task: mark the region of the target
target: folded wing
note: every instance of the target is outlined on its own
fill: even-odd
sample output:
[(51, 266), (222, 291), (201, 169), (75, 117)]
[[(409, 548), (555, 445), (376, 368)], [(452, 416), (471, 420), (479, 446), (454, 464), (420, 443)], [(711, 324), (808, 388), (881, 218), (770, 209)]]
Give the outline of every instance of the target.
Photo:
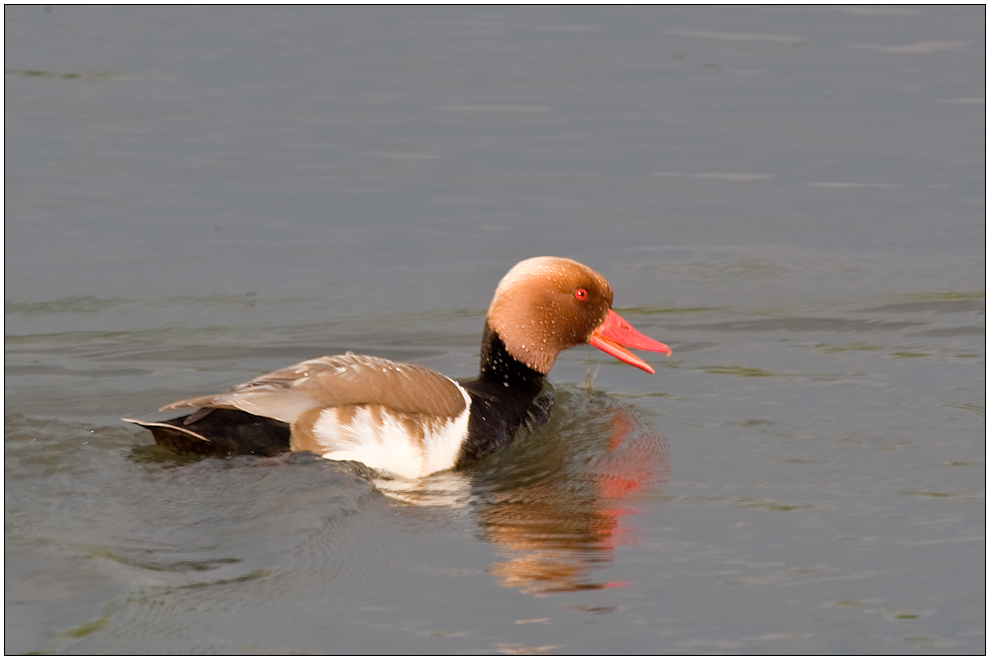
[(196, 397), (175, 402), (160, 409), (164, 411), (187, 407), (235, 409), (291, 423), (310, 409), (356, 405), (382, 405), (398, 413), (444, 417), (457, 417), (467, 405), (461, 387), (450, 379), (424, 367), (394, 362), (383, 358), (347, 353), (308, 360), (267, 374), (237, 386), (226, 393)]

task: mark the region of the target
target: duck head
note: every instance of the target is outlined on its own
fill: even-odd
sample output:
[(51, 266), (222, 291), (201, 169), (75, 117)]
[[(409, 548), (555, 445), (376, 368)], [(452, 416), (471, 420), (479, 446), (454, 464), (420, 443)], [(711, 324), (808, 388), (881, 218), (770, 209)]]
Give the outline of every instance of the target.
[(556, 257), (536, 257), (519, 262), (500, 281), (489, 308), (487, 318), (488, 324), (500, 337), (510, 355), (533, 370), (547, 375), (559, 353), (574, 346), (589, 344), (626, 363), (653, 374), (654, 370), (644, 361), (630, 352), (629, 348), (672, 354), (666, 345), (642, 335), (612, 310), (613, 293), (606, 279), (597, 272), (574, 260)]

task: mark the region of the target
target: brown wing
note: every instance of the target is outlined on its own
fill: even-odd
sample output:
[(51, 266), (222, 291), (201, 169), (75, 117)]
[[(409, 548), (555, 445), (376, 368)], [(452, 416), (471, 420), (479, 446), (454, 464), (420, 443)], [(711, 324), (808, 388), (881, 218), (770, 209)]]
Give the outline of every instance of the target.
[(398, 412), (453, 417), (460, 413), (466, 405), (464, 391), (450, 379), (424, 367), (394, 362), (381, 358), (347, 353), (309, 360), (265, 375), (236, 387), (227, 393), (197, 397), (172, 403), (160, 410), (188, 407), (237, 409), (291, 423), (302, 413), (313, 408), (349, 405), (377, 404)]

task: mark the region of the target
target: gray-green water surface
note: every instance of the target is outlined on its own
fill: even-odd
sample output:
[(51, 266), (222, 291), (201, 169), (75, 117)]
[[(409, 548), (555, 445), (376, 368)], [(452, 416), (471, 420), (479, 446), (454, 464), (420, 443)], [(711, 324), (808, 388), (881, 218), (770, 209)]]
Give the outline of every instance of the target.
[[(659, 653), (884, 654), (985, 652), (985, 26), (984, 7), (255, 8), (5, 7), (5, 653)], [(558, 399), (549, 425), (468, 469), (404, 485), (306, 455), (261, 460), (176, 457), (119, 417), (147, 416), (174, 399), (222, 389), (295, 361), (351, 350), (425, 365), (455, 377), (473, 377), (485, 310), (498, 279), (517, 261), (541, 253), (577, 258), (610, 278), (618, 311), (641, 331), (671, 345), (673, 357), (648, 355), (658, 374), (648, 376), (588, 347), (564, 353), (551, 375)]]

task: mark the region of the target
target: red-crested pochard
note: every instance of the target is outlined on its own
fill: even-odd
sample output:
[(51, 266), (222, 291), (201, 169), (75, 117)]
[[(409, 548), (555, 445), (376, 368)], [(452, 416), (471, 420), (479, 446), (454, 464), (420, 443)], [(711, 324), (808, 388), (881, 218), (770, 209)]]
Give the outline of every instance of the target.
[(501, 279), (488, 310), (481, 345), (480, 372), (476, 380), (459, 383), (426, 368), (353, 353), (316, 358), (256, 378), (225, 393), (188, 398), (160, 409), (199, 408), (191, 414), (158, 423), (126, 419), (151, 430), (157, 443), (174, 451), (216, 455), (247, 454), (274, 455), (287, 451), (312, 451), (330, 460), (357, 461), (383, 473), (408, 478), (416, 478), (463, 465), (509, 445), (521, 424), (536, 425), (546, 421), (552, 397), (540, 392), (559, 352), (585, 343), (652, 374), (654, 370), (626, 347), (670, 354), (670, 348), (639, 333), (611, 309), (614, 294), (604, 276), (570, 258), (536, 257), (518, 263)]

